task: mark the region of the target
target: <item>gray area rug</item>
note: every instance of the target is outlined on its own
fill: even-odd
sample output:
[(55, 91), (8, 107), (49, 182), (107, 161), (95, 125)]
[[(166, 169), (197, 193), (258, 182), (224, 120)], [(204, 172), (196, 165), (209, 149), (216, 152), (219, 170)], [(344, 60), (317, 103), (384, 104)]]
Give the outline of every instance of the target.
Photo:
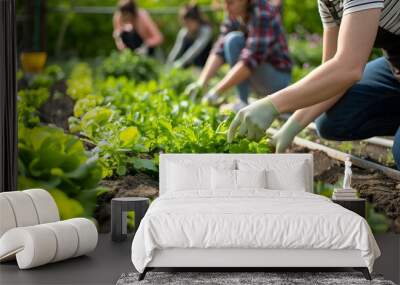
[(196, 284), (231, 285), (261, 284), (274, 285), (299, 285), (297, 284), (352, 285), (365, 284), (372, 285), (396, 285), (393, 282), (385, 280), (380, 276), (373, 275), (373, 281), (366, 280), (360, 272), (320, 272), (316, 273), (312, 272), (148, 272), (144, 280), (138, 281), (138, 273), (134, 273), (122, 274), (116, 285), (129, 285), (138, 284), (142, 285), (149, 284), (165, 285), (163, 284), (176, 285)]

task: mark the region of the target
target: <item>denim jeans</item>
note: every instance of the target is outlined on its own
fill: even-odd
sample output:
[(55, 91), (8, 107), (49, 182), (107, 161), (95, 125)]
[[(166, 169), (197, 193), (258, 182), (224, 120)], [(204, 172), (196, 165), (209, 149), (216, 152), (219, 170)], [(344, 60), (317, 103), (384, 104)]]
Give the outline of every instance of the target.
[[(237, 85), (237, 89), (239, 98), (243, 103), (247, 104), (250, 91), (250, 86), (259, 96), (264, 97), (288, 86), (291, 80), (291, 72), (280, 71), (268, 63), (263, 63), (253, 70), (250, 78)], [(224, 41), (224, 56), (225, 60), (231, 67), (235, 65), (239, 58), (241, 51), (245, 46), (246, 42), (245, 38), (242, 32), (236, 31), (226, 34)]]
[(374, 136), (395, 136), (393, 149), (392, 150), (397, 167), (400, 168), (400, 114), (399, 110), (400, 104), (400, 81), (396, 79), (392, 72), (389, 64), (385, 58), (381, 57), (368, 63), (365, 68), (362, 79), (348, 90), (340, 100), (329, 110), (316, 119), (316, 124), (318, 133), (322, 138), (341, 141), (350, 140), (359, 140), (368, 138)]

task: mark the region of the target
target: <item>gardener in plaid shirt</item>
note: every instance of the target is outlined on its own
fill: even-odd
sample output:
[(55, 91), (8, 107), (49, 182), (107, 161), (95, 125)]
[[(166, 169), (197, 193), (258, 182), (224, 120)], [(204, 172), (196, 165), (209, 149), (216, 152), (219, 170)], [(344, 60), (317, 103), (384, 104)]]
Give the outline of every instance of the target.
[(288, 48), (281, 21), (280, 10), (272, 1), (264, 0), (225, 0), (225, 10), (229, 13), (221, 28), (221, 33), (219, 38), (197, 82), (193, 83), (188, 87), (187, 92), (190, 93), (199, 88), (205, 88), (208, 82), (225, 62), (229, 64), (231, 68), (224, 78), (203, 97), (203, 101), (211, 105), (218, 105), (222, 99), (222, 94), (236, 85), (240, 100), (232, 107), (236, 111), (248, 105), (248, 98), (251, 87), (261, 98), (285, 87), (290, 83), (292, 63), (288, 53)]

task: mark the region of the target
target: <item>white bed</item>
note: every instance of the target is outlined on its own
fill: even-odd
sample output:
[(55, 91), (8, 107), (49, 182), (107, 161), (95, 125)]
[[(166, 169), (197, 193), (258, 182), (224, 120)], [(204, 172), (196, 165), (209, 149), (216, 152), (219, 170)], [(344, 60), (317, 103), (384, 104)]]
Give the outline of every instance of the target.
[[(374, 261), (381, 254), (367, 223), (362, 217), (332, 202), (327, 198), (313, 194), (313, 167), (312, 154), (161, 154), (160, 159), (160, 197), (153, 202), (141, 223), (135, 235), (132, 246), (132, 262), (143, 278), (147, 271), (156, 267), (264, 267), (352, 267), (360, 269), (368, 279), (372, 269)], [(265, 169), (266, 185), (262, 188), (257, 184), (263, 177)], [(231, 186), (229, 180), (230, 174), (234, 175), (235, 186)], [(192, 169), (197, 169), (194, 177)]]

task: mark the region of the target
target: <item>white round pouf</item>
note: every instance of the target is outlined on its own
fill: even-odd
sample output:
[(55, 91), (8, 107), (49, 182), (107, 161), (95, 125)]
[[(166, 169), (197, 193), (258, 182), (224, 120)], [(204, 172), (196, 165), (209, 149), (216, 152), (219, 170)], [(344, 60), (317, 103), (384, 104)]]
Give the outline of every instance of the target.
[(77, 231), (79, 240), (78, 243), (78, 248), (74, 256), (74, 257), (82, 255), (94, 250), (96, 248), (98, 240), (98, 234), (97, 229), (94, 223), (88, 219), (82, 218), (75, 218), (67, 220), (63, 222), (71, 224)]
[(35, 267), (49, 263), (83, 255), (95, 249), (98, 241), (98, 234), (96, 226), (91, 220), (84, 218), (76, 218), (59, 222), (59, 213), (55, 202), (52, 197), (47, 191), (40, 189), (31, 189), (31, 190), (7, 192), (0, 193), (0, 262), (10, 260), (16, 259), (20, 269), (26, 269)]
[(0, 195), (0, 237), (6, 232), (11, 229), (17, 227), (16, 222), (13, 210), (8, 199)]
[(29, 195), (33, 202), (37, 212), (39, 220), (39, 224), (49, 223), (54, 222), (60, 220), (59, 213), (57, 206), (53, 198), (48, 191), (41, 189), (29, 189), (22, 192)]
[(46, 227), (40, 225), (16, 228), (10, 230), (4, 234), (0, 240), (0, 258), (3, 258), (8, 255), (16, 255), (17, 262), (20, 269), (26, 269), (39, 266), (51, 262), (55, 255), (57, 250), (57, 244), (56, 237), (52, 230)]
[(64, 221), (60, 221), (62, 222), (57, 222), (40, 225), (46, 227), (52, 230), (56, 236), (57, 248), (56, 254), (51, 262), (55, 262), (73, 257), (78, 249), (78, 234), (71, 224), (69, 224)]
[(39, 223), (38, 216), (34, 205), (32, 200), (29, 195), (21, 191), (17, 191), (13, 192), (4, 192), (0, 194), (9, 201), (14, 213), (17, 227), (22, 227), (35, 225)]

